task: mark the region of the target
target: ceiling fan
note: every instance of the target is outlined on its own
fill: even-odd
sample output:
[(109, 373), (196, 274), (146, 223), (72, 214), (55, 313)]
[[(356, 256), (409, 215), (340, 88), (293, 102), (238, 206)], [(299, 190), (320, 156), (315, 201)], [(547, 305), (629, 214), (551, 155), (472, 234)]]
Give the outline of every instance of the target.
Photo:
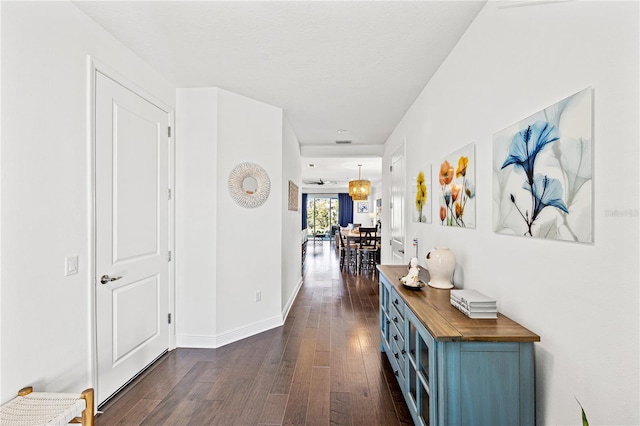
[(327, 185), (333, 185), (337, 182), (333, 181), (324, 180), (321, 178), (316, 180), (315, 179), (311, 179), (303, 180), (304, 183), (310, 185), (316, 185), (320, 186)]

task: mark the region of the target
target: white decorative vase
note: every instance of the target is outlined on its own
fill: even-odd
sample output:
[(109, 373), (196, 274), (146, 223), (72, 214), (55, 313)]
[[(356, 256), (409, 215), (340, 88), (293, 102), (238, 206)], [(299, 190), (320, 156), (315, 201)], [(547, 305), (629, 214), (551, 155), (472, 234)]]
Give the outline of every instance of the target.
[(452, 277), (455, 266), (455, 255), (447, 248), (436, 248), (427, 253), (426, 258), (426, 263), (430, 278), (428, 285), (435, 288), (442, 289), (449, 289), (453, 288)]

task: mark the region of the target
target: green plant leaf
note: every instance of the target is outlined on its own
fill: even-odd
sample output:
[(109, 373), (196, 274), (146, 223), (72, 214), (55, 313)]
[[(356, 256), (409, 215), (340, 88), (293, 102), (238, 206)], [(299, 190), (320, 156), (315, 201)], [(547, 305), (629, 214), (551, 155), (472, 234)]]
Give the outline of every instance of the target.
[(589, 426), (589, 423), (585, 413), (584, 409), (579, 401), (575, 396), (574, 397), (578, 403), (581, 409), (582, 421), (582, 425), (585, 426)]
[(581, 409), (582, 413), (582, 422), (583, 426), (589, 426), (589, 423), (586, 416), (584, 409)]

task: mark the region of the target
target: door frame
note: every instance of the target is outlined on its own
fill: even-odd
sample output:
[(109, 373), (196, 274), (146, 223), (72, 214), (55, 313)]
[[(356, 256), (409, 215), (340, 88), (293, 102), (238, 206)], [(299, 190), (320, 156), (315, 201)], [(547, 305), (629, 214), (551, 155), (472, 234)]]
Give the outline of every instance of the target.
[[(172, 193), (169, 202), (168, 220), (169, 224), (168, 237), (171, 260), (168, 264), (168, 282), (169, 288), (168, 309), (171, 314), (175, 313), (175, 199), (175, 110), (107, 65), (87, 55), (88, 88), (87, 127), (87, 138), (89, 142), (89, 190), (90, 194), (89, 247), (89, 279), (90, 283), (89, 296), (90, 331), (89, 348), (89, 377), (92, 387), (96, 388), (98, 380), (97, 325), (96, 273), (97, 251), (96, 178), (96, 74), (99, 72), (123, 86), (167, 113), (172, 134), (169, 138), (168, 156), (169, 164), (169, 185)], [(168, 347), (169, 351), (175, 349), (175, 319), (169, 325), (169, 338)], [(96, 399), (93, 404), (98, 404)]]
[[(406, 250), (406, 212), (407, 214), (406, 203), (406, 136), (404, 136), (401, 143), (391, 152), (389, 159), (390, 163), (390, 167), (393, 167), (394, 159), (400, 157), (402, 161), (403, 168), (401, 178), (401, 185), (403, 192), (402, 201), (400, 207), (402, 210), (400, 217), (402, 222), (400, 232), (403, 239), (403, 246), (402, 250)], [(393, 231), (392, 227), (393, 223), (393, 203), (393, 173), (390, 168), (389, 175), (389, 220), (390, 218), (389, 228), (391, 232), (390, 237), (390, 256), (388, 260), (393, 263), (394, 254), (393, 251)], [(403, 252), (403, 264), (406, 257)]]

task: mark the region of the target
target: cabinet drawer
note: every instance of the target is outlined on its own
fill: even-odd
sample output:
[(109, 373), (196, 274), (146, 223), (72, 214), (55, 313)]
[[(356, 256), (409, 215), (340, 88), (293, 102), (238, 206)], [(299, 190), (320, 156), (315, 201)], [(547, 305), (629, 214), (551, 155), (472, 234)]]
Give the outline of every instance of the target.
[(406, 361), (406, 357), (405, 342), (402, 337), (398, 336), (398, 340), (392, 338), (391, 341), (392, 355), (397, 359), (399, 364), (403, 365)]
[(403, 300), (397, 293), (393, 288), (390, 293), (390, 303), (396, 310), (400, 316), (404, 319), (405, 315), (405, 304)]
[(404, 392), (405, 385), (405, 368), (404, 364), (399, 363), (397, 358), (395, 358), (394, 353), (397, 352), (397, 347), (393, 341), (390, 345), (390, 350), (386, 353), (392, 370), (394, 375), (395, 376)]
[[(395, 325), (397, 329), (404, 339), (405, 330), (405, 326), (404, 309), (402, 309), (402, 314), (400, 313), (400, 309), (397, 308), (395, 304), (394, 304), (389, 313), (389, 318), (394, 325)], [(402, 308), (405, 306), (403, 305), (400, 307)]]
[(392, 321), (389, 328), (390, 337), (390, 341), (395, 341), (398, 347), (403, 349), (405, 348), (405, 344), (404, 333), (400, 332), (395, 323)]
[(403, 352), (402, 347), (398, 345), (398, 342), (392, 340), (391, 347), (391, 352), (389, 355), (390, 358), (393, 358), (393, 362), (395, 362), (397, 366), (398, 373), (396, 376), (401, 386), (404, 390), (405, 385), (406, 365), (406, 361)]

